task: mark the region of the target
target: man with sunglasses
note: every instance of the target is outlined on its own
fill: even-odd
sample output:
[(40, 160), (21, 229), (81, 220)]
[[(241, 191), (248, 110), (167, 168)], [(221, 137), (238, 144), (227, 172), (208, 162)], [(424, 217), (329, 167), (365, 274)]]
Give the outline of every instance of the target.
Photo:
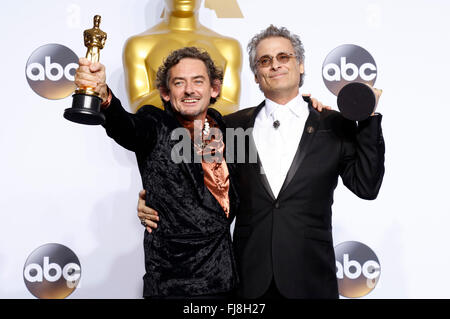
[[(375, 199), (380, 189), (384, 173), (384, 142), (381, 131), (381, 115), (375, 113), (368, 119), (358, 123), (344, 119), (339, 112), (328, 110), (318, 112), (310, 106), (309, 100), (301, 97), (299, 90), (303, 83), (304, 73), (304, 49), (299, 37), (286, 29), (272, 26), (253, 37), (248, 46), (250, 65), (258, 85), (266, 98), (259, 106), (242, 110), (225, 117), (227, 127), (253, 129), (245, 148), (245, 163), (237, 162), (236, 176), (240, 204), (236, 217), (233, 240), (240, 278), (238, 297), (271, 299), (286, 298), (339, 298), (332, 235), (332, 212), (333, 194), (340, 175), (345, 186), (359, 197), (365, 199)], [(253, 148), (257, 151), (257, 163), (248, 162)], [(144, 210), (141, 200), (139, 210), (142, 217)]]

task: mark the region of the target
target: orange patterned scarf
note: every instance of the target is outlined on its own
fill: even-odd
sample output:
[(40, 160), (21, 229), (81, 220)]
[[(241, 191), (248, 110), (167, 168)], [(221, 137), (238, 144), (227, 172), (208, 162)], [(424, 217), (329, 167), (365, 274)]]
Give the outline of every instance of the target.
[[(229, 171), (224, 156), (225, 145), (223, 141), (223, 135), (215, 121), (208, 115), (206, 117), (210, 125), (210, 132), (206, 135), (202, 135), (202, 143), (194, 143), (197, 154), (202, 156), (202, 166), (204, 173), (204, 183), (223, 209), (228, 219), (229, 216), (229, 210), (230, 206), (229, 201)], [(194, 123), (191, 121), (187, 121), (181, 118), (178, 118), (182, 125), (190, 131), (192, 139), (194, 132)]]

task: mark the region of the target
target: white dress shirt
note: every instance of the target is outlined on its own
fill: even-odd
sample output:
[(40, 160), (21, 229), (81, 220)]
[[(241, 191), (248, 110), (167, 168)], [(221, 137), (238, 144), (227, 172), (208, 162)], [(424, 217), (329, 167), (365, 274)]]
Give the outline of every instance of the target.
[[(308, 105), (299, 94), (285, 105), (280, 105), (266, 98), (265, 105), (257, 115), (255, 121), (253, 131), (253, 136), (258, 154), (265, 174), (272, 190), (274, 196), (277, 198), (290, 167), (298, 147), (304, 128), (306, 120), (309, 115)], [(278, 120), (280, 124), (278, 128), (274, 128), (274, 121)]]

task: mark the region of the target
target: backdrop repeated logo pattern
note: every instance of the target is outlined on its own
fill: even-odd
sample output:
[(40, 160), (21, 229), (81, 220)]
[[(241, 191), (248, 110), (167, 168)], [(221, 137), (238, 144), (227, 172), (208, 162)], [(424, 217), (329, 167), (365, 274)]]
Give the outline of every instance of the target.
[(373, 86), (376, 80), (377, 74), (377, 67), (374, 59), (370, 53), (362, 47), (352, 44), (344, 44), (334, 49), (328, 54), (323, 63), (322, 72), (323, 80), (326, 86), (334, 95), (338, 95), (338, 94), (342, 87), (351, 82), (359, 82), (368, 84)]
[(374, 289), (380, 277), (381, 269), (378, 258), (371, 248), (362, 243), (355, 241), (348, 241), (340, 244), (335, 247), (336, 262), (336, 266), (339, 290), (340, 295), (343, 296), (353, 298), (365, 296)]
[[(66, 298), (75, 290), (81, 277), (81, 267), (77, 256), (68, 248), (59, 244), (47, 244), (36, 249), (28, 258), (25, 265), (23, 274), (26, 287), (36, 298)], [(72, 50), (60, 44), (48, 44), (40, 47), (33, 52), (27, 62), (26, 75), (29, 84), (35, 93), (47, 99), (61, 99), (71, 95), (76, 87), (73, 83), (78, 58)], [(337, 274), (340, 295), (351, 298), (364, 296), (374, 289), (379, 279), (380, 269), (378, 258), (369, 247), (361, 243), (349, 241), (335, 247)], [(338, 47), (328, 54), (323, 64), (322, 73), (324, 82), (329, 90), (336, 95), (345, 84), (355, 81), (367, 83), (373, 85), (376, 79), (376, 64), (369, 52), (359, 46), (346, 44)]]
[(78, 67), (78, 57), (72, 50), (65, 46), (58, 44), (47, 44), (40, 47), (33, 52), (29, 58), (26, 65), (26, 75), (28, 83), (34, 92), (43, 97), (49, 99), (62, 99), (72, 94), (76, 87), (74, 83), (74, 78), (75, 72)]
[(60, 299), (65, 298), (71, 294), (76, 288), (81, 278), (81, 267), (79, 259), (73, 251), (67, 247), (63, 245), (55, 243), (50, 243), (39, 247), (30, 254), (25, 263), (23, 272), (23, 276), (26, 287), (35, 297), (43, 299)]
[[(26, 287), (36, 298), (66, 298), (75, 290), (81, 277), (81, 268), (77, 256), (68, 248), (59, 244), (47, 244), (36, 249), (28, 258), (25, 265), (23, 274)], [(35, 93), (47, 99), (61, 99), (71, 95), (76, 87), (73, 83), (78, 58), (72, 50), (60, 44), (48, 44), (40, 47), (33, 52), (27, 62), (26, 69), (26, 76), (29, 84)], [(361, 243), (350, 241), (335, 246), (337, 274), (340, 295), (351, 298), (364, 296), (374, 289), (380, 274), (379, 260), (370, 248)], [(328, 89), (336, 96), (345, 84), (355, 81), (364, 82), (373, 85), (376, 79), (376, 64), (369, 52), (359, 46), (346, 44), (336, 48), (325, 58), (322, 71), (323, 79)]]

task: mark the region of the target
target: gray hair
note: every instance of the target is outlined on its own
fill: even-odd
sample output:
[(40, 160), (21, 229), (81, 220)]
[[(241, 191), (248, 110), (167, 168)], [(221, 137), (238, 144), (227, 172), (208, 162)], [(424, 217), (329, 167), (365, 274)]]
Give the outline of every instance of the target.
[[(256, 76), (257, 68), (256, 53), (256, 49), (258, 45), (262, 40), (273, 37), (282, 37), (288, 39), (291, 43), (294, 49), (295, 55), (298, 63), (304, 63), (304, 48), (299, 36), (290, 32), (289, 30), (284, 27), (279, 28), (271, 24), (269, 27), (254, 36), (250, 41), (247, 47), (247, 49), (249, 56), (249, 63), (252, 71)], [(302, 87), (304, 74), (301, 74), (300, 78), (299, 87)]]

